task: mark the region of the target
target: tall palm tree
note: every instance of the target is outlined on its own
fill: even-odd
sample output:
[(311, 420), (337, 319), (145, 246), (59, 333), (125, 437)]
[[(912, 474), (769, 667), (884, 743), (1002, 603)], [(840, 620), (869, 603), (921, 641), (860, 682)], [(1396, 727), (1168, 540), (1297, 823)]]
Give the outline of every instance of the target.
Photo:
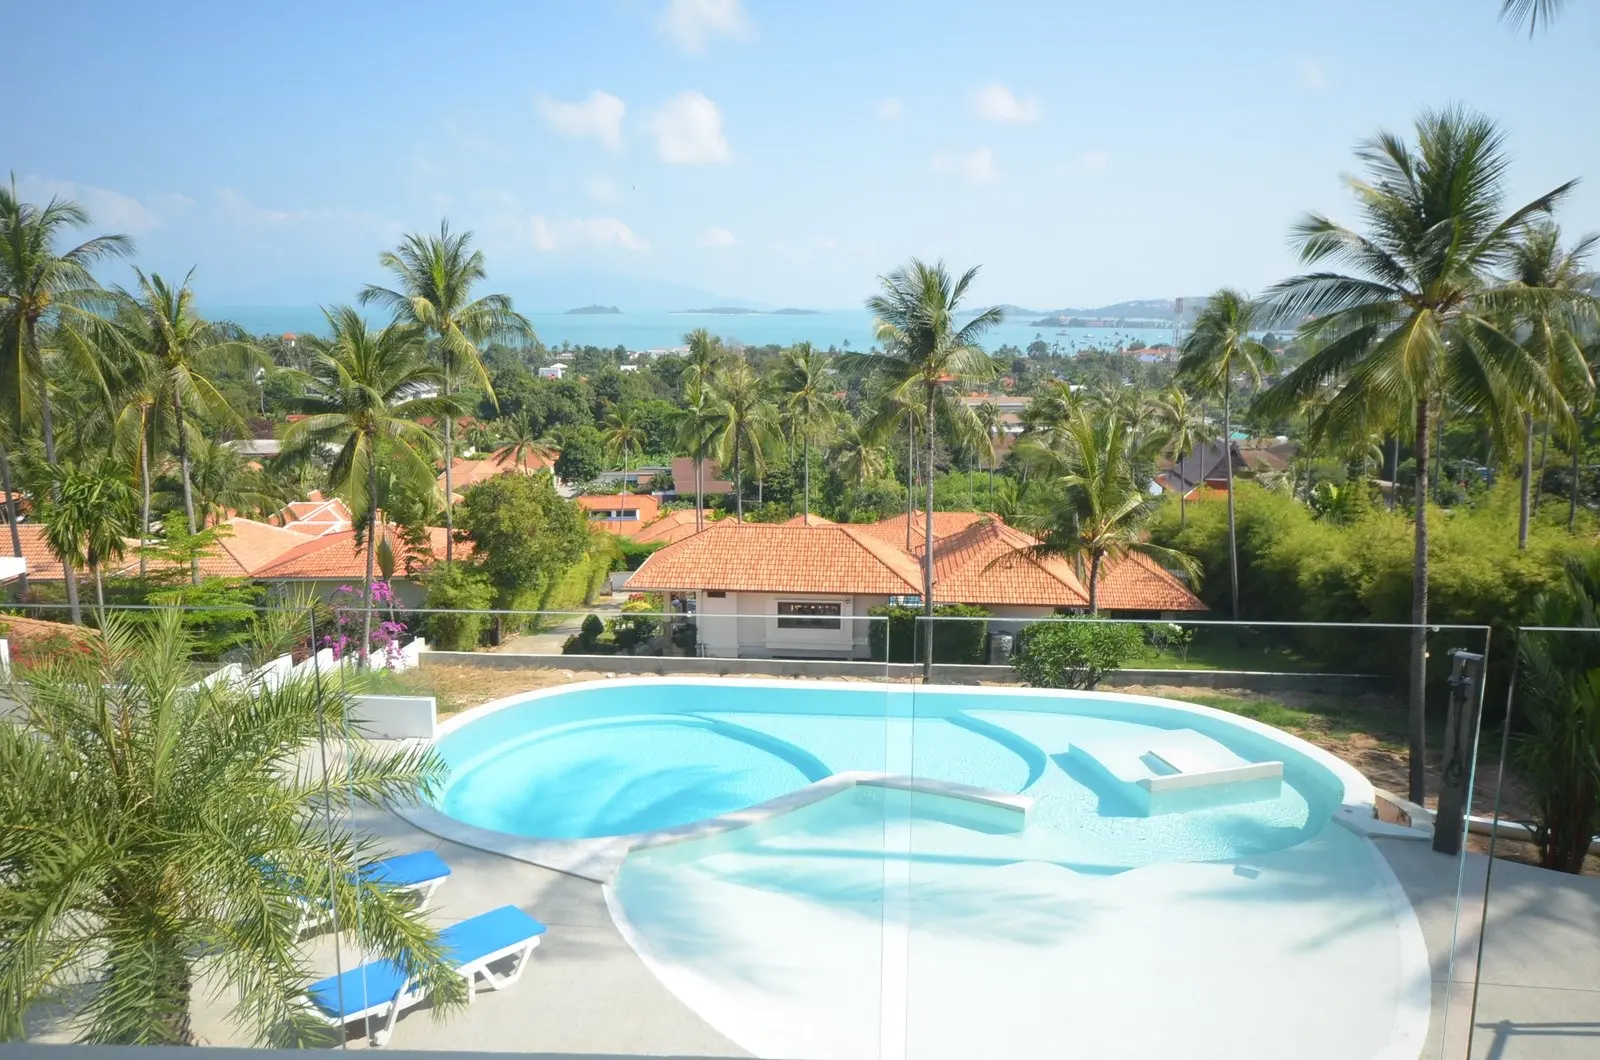
[(438, 789), (447, 770), (435, 751), (353, 742), (341, 768), (320, 772), (305, 768), (305, 749), (344, 729), (353, 693), (365, 690), (352, 679), (330, 683), (303, 676), (272, 687), (203, 681), (190, 660), (196, 648), (175, 608), (139, 624), (113, 615), (100, 636), (84, 639), (84, 651), (60, 652), (7, 691), (18, 702), (11, 724), (0, 726), (0, 997), (0, 1040), (21, 1040), (30, 1007), (65, 990), (82, 991), (79, 1040), (97, 1044), (197, 1044), (191, 1018), (200, 978), (215, 978), (236, 1001), (232, 1015), (258, 1042), (285, 1045), (328, 1042), (328, 1032), (301, 1002), (311, 971), (298, 938), (306, 902), (324, 905), (362, 951), (394, 960), (449, 1011), (466, 1004), (465, 984), (440, 948), (437, 934), (406, 897), (357, 871), (377, 854), (373, 838), (350, 831), (329, 808), (414, 796)]
[(677, 445), (688, 452), (694, 462), (696, 531), (704, 529), (703, 466), (724, 419), (722, 409), (705, 383), (694, 381), (686, 389), (683, 407), (677, 410), (674, 417)]
[[(874, 372), (892, 395), (915, 401), (921, 413), (926, 452), (923, 587), (924, 614), (931, 619), (933, 607), (933, 492), (935, 440), (941, 418), (956, 436), (970, 440), (982, 432), (975, 415), (963, 399), (967, 383), (992, 381), (998, 374), (996, 364), (978, 344), (985, 333), (1003, 321), (1003, 312), (992, 306), (957, 327), (957, 313), (978, 271), (977, 266), (954, 279), (941, 261), (931, 265), (914, 259), (880, 278), (880, 291), (865, 303), (874, 320), (874, 339), (884, 347), (881, 353), (864, 355)], [(924, 678), (932, 679), (932, 621), (925, 621)]]
[(1350, 274), (1324, 268), (1282, 281), (1268, 295), (1277, 317), (1301, 321), (1300, 338), (1316, 352), (1262, 396), (1261, 410), (1271, 415), (1295, 412), (1311, 396), (1331, 385), (1333, 394), (1314, 418), (1314, 430), (1349, 436), (1375, 417), (1410, 420), (1416, 460), (1415, 518), (1409, 687), (1410, 799), (1424, 801), (1426, 634), (1428, 610), (1428, 488), (1436, 414), (1447, 399), (1500, 425), (1531, 400), (1554, 409), (1560, 393), (1540, 364), (1498, 322), (1526, 316), (1539, 305), (1571, 304), (1571, 295), (1547, 289), (1507, 289), (1495, 281), (1529, 224), (1549, 214), (1575, 184), (1563, 184), (1509, 213), (1503, 212), (1507, 157), (1500, 130), (1487, 118), (1454, 108), (1426, 113), (1416, 123), (1416, 143), (1386, 132), (1357, 148), (1370, 177), (1352, 181), (1368, 231), (1364, 234), (1318, 214), (1297, 223), (1293, 233), (1304, 264), (1350, 267)]
[(391, 475), (402, 477), (407, 487), (424, 496), (434, 491), (436, 450), (432, 434), (417, 421), (422, 417), (456, 416), (460, 411), (453, 398), (410, 396), (443, 379), (439, 368), (425, 360), (424, 332), (414, 325), (394, 324), (374, 332), (354, 307), (345, 306), (325, 311), (331, 337), (311, 340), (315, 354), (303, 406), (310, 415), (290, 425), (284, 436), (284, 449), (320, 448), (334, 451), (329, 469), (330, 487), (345, 494), (355, 515), (366, 520), (366, 560), (363, 584), (363, 636), (359, 649), (361, 662), (366, 663), (373, 615), (372, 587), (378, 530), (378, 466), (381, 459)]
[(1059, 442), (1053, 445), (1037, 437), (1024, 438), (1018, 447), (1020, 460), (1032, 470), (1032, 480), (1042, 486), (1048, 499), (1042, 510), (1026, 511), (1020, 518), (1021, 527), (1038, 535), (1040, 544), (1021, 550), (1035, 556), (1062, 556), (1072, 561), (1086, 582), (1090, 615), (1098, 615), (1099, 584), (1107, 562), (1116, 562), (1130, 553), (1140, 553), (1195, 577), (1199, 565), (1187, 554), (1150, 543), (1144, 529), (1160, 505), (1139, 480), (1136, 467), (1153, 455), (1151, 442), (1140, 439), (1137, 426), (1113, 409), (1079, 409), (1059, 429)]
[(719, 464), (724, 467), (732, 466), (738, 522), (743, 522), (743, 458), (747, 452), (758, 474), (778, 439), (777, 425), (773, 407), (756, 372), (742, 357), (735, 357), (725, 363), (712, 381), (711, 392), (716, 409), (712, 440)]
[[(133, 241), (125, 235), (99, 235), (58, 253), (56, 247), (70, 231), (89, 225), (90, 217), (78, 203), (54, 197), (42, 208), (20, 201), (13, 173), (9, 187), (0, 187), (0, 401), (6, 402), (6, 415), (20, 434), (36, 421), (40, 426), (46, 463), (54, 467), (57, 458), (51, 396), (49, 363), (54, 353), (76, 360), (80, 369), (94, 370), (78, 353), (93, 346), (82, 337), (97, 330), (106, 295), (91, 273), (96, 264), (133, 253)], [(74, 623), (81, 621), (75, 576), (70, 563), (62, 562), (70, 614)], [(61, 343), (56, 351), (41, 346), (41, 330), (52, 328)]]
[[(20, 494), (15, 491), (7, 436), (11, 430), (4, 412), (0, 410), (0, 491), (2, 491), (13, 557), (22, 559), (23, 553), (18, 526), (20, 519)], [(25, 598), (27, 593), (27, 580), (25, 571), (16, 578), (19, 597)]]
[(45, 505), (43, 515), (45, 539), (52, 552), (65, 563), (87, 566), (94, 579), (98, 620), (103, 629), (106, 623), (103, 577), (103, 562), (122, 558), (126, 550), (125, 537), (132, 532), (134, 494), (121, 469), (112, 461), (103, 458), (83, 465), (66, 465), (52, 471), (51, 480), (59, 484), (58, 494)]
[(1515, 323), (1525, 346), (1549, 376), (1562, 399), (1558, 408), (1541, 408), (1535, 403), (1521, 410), (1522, 472), (1518, 537), (1519, 549), (1526, 550), (1533, 501), (1533, 443), (1535, 414), (1556, 422), (1558, 436), (1577, 438), (1577, 421), (1574, 414), (1590, 406), (1596, 387), (1581, 345), (1582, 332), (1595, 316), (1591, 295), (1597, 278), (1585, 269), (1585, 259), (1600, 240), (1600, 236), (1587, 235), (1570, 248), (1562, 248), (1560, 228), (1549, 222), (1530, 226), (1513, 249), (1507, 277), (1510, 287), (1560, 291), (1565, 296), (1561, 302), (1528, 306), (1526, 315)]
[(779, 362), (777, 377), (783, 409), (802, 441), (803, 485), (803, 515), (808, 523), (810, 511), (810, 444), (817, 425), (834, 408), (832, 370), (830, 357), (813, 349), (809, 342), (801, 342), (786, 350)]
[(887, 454), (882, 444), (853, 420), (846, 417), (831, 456), (831, 465), (846, 485), (858, 487), (882, 477), (887, 469)]
[[(129, 375), (148, 385), (153, 380), (160, 396), (155, 406), (172, 415), (170, 427), (179, 459), (183, 504), (190, 534), (199, 531), (194, 499), (191, 453), (196, 438), (191, 417), (198, 414), (213, 422), (243, 430), (243, 421), (211, 379), (212, 372), (225, 367), (239, 372), (262, 363), (266, 356), (234, 325), (203, 320), (195, 309), (191, 270), (180, 285), (174, 286), (157, 274), (148, 275), (136, 269), (137, 293), (118, 289), (114, 341), (130, 358), (142, 358), (148, 363), (128, 369)], [(199, 584), (198, 559), (191, 564), (191, 581)]]
[(1159, 408), (1160, 424), (1167, 454), (1174, 460), (1179, 480), (1180, 528), (1186, 526), (1186, 509), (1187, 481), (1182, 475), (1183, 463), (1196, 449), (1211, 441), (1213, 433), (1203, 411), (1190, 398), (1186, 390), (1173, 385), (1160, 397)]
[[(480, 353), (480, 345), (490, 342), (531, 343), (536, 339), (531, 323), (514, 309), (508, 294), (488, 294), (473, 300), (472, 287), (487, 276), (482, 252), (472, 249), (472, 232), (451, 233), (447, 221), (441, 221), (438, 235), (407, 234), (396, 249), (379, 255), (379, 265), (392, 274), (397, 287), (365, 286), (359, 296), (361, 304), (376, 303), (392, 311), (396, 322), (417, 326), (428, 335), (442, 371), (443, 396), (449, 398), (457, 381), (465, 377), (493, 401), (493, 390)], [(445, 480), (446, 563), (453, 561), (453, 417), (443, 422), (443, 460)]]
[(978, 450), (981, 458), (987, 466), (989, 494), (988, 509), (993, 512), (995, 463), (998, 455), (997, 440), (1003, 428), (1003, 414), (999, 406), (991, 400), (986, 400), (975, 408), (974, 414), (983, 433), (984, 443)]
[(1274, 367), (1274, 354), (1255, 337), (1256, 305), (1240, 291), (1222, 288), (1208, 299), (1184, 340), (1178, 367), (1178, 377), (1191, 381), (1205, 393), (1219, 394), (1222, 402), (1222, 448), (1226, 471), (1231, 611), (1233, 622), (1240, 620), (1231, 415), (1234, 378), (1242, 376), (1253, 392), (1259, 388), (1264, 374)]
[(683, 378), (683, 386), (686, 392), (691, 388), (708, 384), (729, 355), (721, 340), (704, 328), (698, 328), (685, 334), (683, 338), (688, 350)]
[(623, 494), (629, 493), (628, 471), (630, 455), (641, 453), (646, 434), (635, 409), (627, 408), (613, 408), (608, 412), (601, 435), (604, 444), (613, 452), (619, 454), (622, 463), (623, 477)]
[(551, 467), (559, 454), (559, 444), (555, 437), (542, 431), (534, 417), (524, 411), (495, 422), (494, 457), (497, 463), (525, 467), (530, 459), (535, 459)]
[(231, 511), (251, 517), (261, 517), (281, 508), (285, 499), (275, 495), (259, 473), (251, 468), (249, 459), (227, 443), (202, 434), (196, 441), (191, 456), (194, 503), (200, 528), (219, 522)]

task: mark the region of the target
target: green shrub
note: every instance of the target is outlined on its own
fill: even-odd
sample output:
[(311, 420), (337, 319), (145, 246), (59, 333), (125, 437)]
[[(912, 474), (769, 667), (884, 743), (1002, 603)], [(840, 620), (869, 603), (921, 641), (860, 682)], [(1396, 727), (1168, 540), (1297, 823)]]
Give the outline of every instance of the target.
[(1127, 660), (1139, 657), (1144, 651), (1144, 627), (1135, 623), (1117, 623), (1075, 618), (1057, 622), (1044, 622), (1033, 625), (1023, 631), (1012, 659), (1013, 669), (1026, 683), (1035, 687), (1093, 689), (1106, 673), (1120, 668)]
[[(437, 563), (422, 576), (421, 582), (426, 590), (424, 609), (484, 609), (492, 606), (495, 593), (486, 576), (467, 565), (459, 563)], [(432, 650), (469, 651), (478, 647), (491, 616), (481, 614), (433, 613), (426, 616), (425, 635)]]
[(614, 649), (612, 645), (601, 646), (601, 638), (606, 631), (605, 625), (598, 616), (591, 614), (586, 616), (581, 624), (579, 633), (567, 639), (563, 646), (563, 654), (610, 654)]
[(634, 648), (653, 639), (660, 628), (660, 620), (653, 616), (661, 610), (654, 601), (643, 597), (629, 600), (621, 606), (621, 615), (608, 621), (608, 629), (618, 650), (631, 653)]
[[(938, 621), (934, 623), (933, 642), (933, 662), (949, 664), (984, 663), (987, 625), (990, 612), (980, 605), (948, 604), (935, 606), (934, 615), (939, 618), (971, 619), (971, 621)], [(881, 605), (870, 609), (868, 614), (877, 620), (870, 622), (868, 638), (872, 659), (885, 661), (885, 639), (889, 650), (888, 662), (920, 662), (922, 651), (922, 608), (900, 605)]]

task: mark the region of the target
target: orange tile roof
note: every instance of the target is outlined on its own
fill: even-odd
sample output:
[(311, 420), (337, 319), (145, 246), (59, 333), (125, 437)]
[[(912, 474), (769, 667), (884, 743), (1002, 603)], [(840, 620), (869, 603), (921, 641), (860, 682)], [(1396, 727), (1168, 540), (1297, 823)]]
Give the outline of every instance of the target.
[(1108, 566), (1102, 571), (1097, 588), (1098, 603), (1101, 609), (1118, 610), (1186, 611), (1206, 611), (1206, 605), (1174, 575), (1149, 557), (1138, 553), (1130, 553), (1122, 560)]
[(915, 559), (853, 526), (790, 526), (745, 523), (723, 520), (651, 555), (629, 581), (629, 590), (721, 590), (767, 592), (894, 595), (917, 593), (920, 574)]
[[(936, 543), (944, 538), (963, 531), (982, 520), (999, 517), (971, 511), (952, 512), (936, 511), (932, 514), (933, 536)], [(881, 538), (903, 548), (906, 534), (907, 516), (899, 515), (876, 523), (864, 524), (861, 528)], [(920, 556), (923, 545), (925, 517), (919, 510), (911, 518), (912, 549)]]
[(640, 527), (655, 521), (659, 513), (660, 501), (650, 494), (611, 494), (579, 496), (576, 500), (580, 507), (589, 512), (620, 510), (640, 512), (637, 520), (617, 520), (595, 519), (590, 523), (593, 527), (606, 532), (630, 536)]
[[(49, 548), (45, 538), (45, 527), (39, 523), (23, 523), (16, 525), (27, 567), (27, 576), (31, 579), (58, 580), (62, 577), (61, 562)], [(13, 555), (8, 528), (0, 536), (0, 549), (7, 555)]]
[[(283, 555), (270, 565), (255, 572), (255, 576), (262, 579), (317, 579), (321, 580), (360, 579), (365, 575), (366, 548), (357, 546), (354, 531), (345, 531), (309, 541)], [(396, 537), (396, 574), (400, 577), (410, 561), (412, 565), (424, 567), (444, 557), (446, 530), (434, 526), (429, 531), (431, 554), (407, 553)], [(470, 557), (472, 549), (471, 542), (457, 541), (454, 554), (458, 560)]]
[(319, 491), (312, 491), (307, 500), (290, 502), (276, 514), (286, 528), (307, 537), (353, 529), (353, 517), (347, 505), (340, 498), (324, 499)]
[(834, 521), (813, 513), (809, 515), (803, 514), (798, 514), (778, 525), (791, 526), (802, 526), (806, 525), (817, 526), (839, 525)]
[[(691, 509), (671, 512), (644, 525), (620, 524), (626, 528), (620, 531), (622, 535), (643, 543), (673, 543), (697, 532), (696, 513)], [(708, 517), (705, 522), (708, 527), (712, 523)]]
[[(892, 521), (864, 526), (736, 523), (726, 519), (661, 549), (645, 561), (629, 582), (630, 588), (645, 590), (696, 590), (883, 595), (920, 595), (922, 574), (918, 558), (903, 548)], [(1037, 540), (994, 517), (968, 513), (935, 513), (935, 533), (963, 521), (966, 527), (937, 538), (934, 557), (934, 602), (1085, 609), (1088, 605), (1086, 586), (1069, 561), (1056, 557), (1033, 558), (1022, 553)], [(1172, 574), (1144, 556), (1132, 555), (1102, 571), (1098, 602), (1104, 610), (1203, 611), (1206, 607)], [(905, 532), (902, 516), (897, 533)]]
[[(451, 463), (451, 482), (453, 490), (460, 491), (501, 474), (510, 473), (533, 474), (553, 466), (550, 461), (535, 453), (524, 451), (519, 458), (509, 446), (483, 458), (470, 458), (458, 457)], [(445, 478), (442, 470), (436, 480), (441, 492), (444, 488)]]
[(1038, 541), (995, 518), (982, 520), (936, 542), (934, 557), (934, 599), (936, 603), (954, 603), (1065, 607), (1088, 607), (1087, 592), (1069, 562), (1056, 557), (1035, 558), (1022, 553)]

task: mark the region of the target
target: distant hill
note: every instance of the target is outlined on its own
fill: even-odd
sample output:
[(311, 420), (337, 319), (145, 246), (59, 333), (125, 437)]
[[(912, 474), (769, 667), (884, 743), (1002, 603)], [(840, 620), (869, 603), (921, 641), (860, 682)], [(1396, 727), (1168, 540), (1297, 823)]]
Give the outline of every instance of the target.
[(615, 306), (607, 306), (594, 304), (566, 310), (566, 315), (599, 315), (620, 314), (621, 310)]
[(771, 311), (771, 315), (818, 315), (819, 311), (817, 310), (798, 308), (781, 308), (776, 310)]
[[(1174, 301), (1170, 299), (1138, 299), (1089, 308), (1067, 308), (1044, 313), (1031, 324), (1038, 327), (1066, 327), (1071, 320), (1129, 322), (1135, 321), (1171, 323), (1174, 319)], [(1204, 301), (1204, 296), (1184, 297), (1184, 320), (1192, 321)]]
[(1034, 317), (1048, 314), (1051, 311), (1026, 308), (1012, 304), (1002, 304), (994, 306), (984, 307), (968, 310), (963, 310), (956, 315), (960, 317), (970, 317), (975, 316), (992, 308), (1000, 309), (1008, 320), (1014, 321), (1021, 317)]

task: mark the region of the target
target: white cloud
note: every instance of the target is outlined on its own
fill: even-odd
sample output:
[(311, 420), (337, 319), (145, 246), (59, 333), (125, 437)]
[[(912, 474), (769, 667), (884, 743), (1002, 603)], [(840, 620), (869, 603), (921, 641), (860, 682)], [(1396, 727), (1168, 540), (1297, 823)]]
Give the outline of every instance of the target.
[(285, 211), (258, 206), (239, 192), (225, 188), (216, 192), (217, 201), (223, 215), (230, 220), (253, 226), (279, 225), (287, 222), (304, 219), (310, 216), (309, 211)]
[(903, 117), (903, 106), (897, 98), (890, 97), (879, 101), (874, 108), (877, 116), (881, 119), (887, 121), (895, 121)]
[(697, 53), (705, 51), (713, 37), (726, 37), (734, 39), (749, 39), (754, 34), (754, 28), (742, 6), (741, 0), (670, 0), (659, 22), (663, 31), (685, 50)]
[(974, 111), (980, 117), (986, 120), (1003, 123), (1027, 123), (1035, 121), (1040, 115), (1040, 106), (1034, 97), (1019, 98), (1007, 87), (997, 82), (978, 89), (973, 98)]
[(614, 152), (622, 147), (621, 125), (626, 113), (626, 104), (622, 99), (603, 91), (595, 90), (584, 100), (567, 102), (557, 100), (542, 94), (536, 98), (536, 108), (541, 117), (557, 132), (567, 137), (595, 139)]
[(52, 198), (74, 201), (88, 213), (91, 224), (86, 231), (91, 234), (114, 233), (137, 235), (161, 227), (165, 220), (187, 211), (194, 206), (193, 200), (181, 194), (156, 194), (143, 200), (109, 189), (44, 176), (26, 175), (17, 180), (18, 193), (23, 200), (43, 205)]
[(935, 172), (958, 175), (972, 184), (979, 185), (991, 183), (999, 177), (992, 150), (988, 148), (981, 148), (969, 153), (961, 155), (934, 154), (931, 166)]
[(619, 190), (614, 180), (608, 176), (600, 174), (588, 177), (584, 182), (584, 190), (589, 197), (598, 202), (612, 202), (618, 197)]
[(705, 231), (697, 240), (697, 245), (701, 247), (720, 248), (731, 247), (737, 244), (737, 240), (732, 232), (726, 228), (718, 226), (713, 226)]
[(1296, 65), (1296, 75), (1299, 86), (1304, 90), (1315, 93), (1320, 93), (1327, 90), (1329, 83), (1327, 72), (1322, 63), (1311, 59), (1300, 59)]
[(528, 220), (528, 239), (535, 249), (544, 252), (620, 249), (635, 252), (649, 251), (649, 243), (636, 235), (626, 223), (614, 217), (572, 218), (551, 219), (541, 215), (532, 215)]
[(717, 104), (703, 94), (690, 90), (673, 97), (654, 114), (650, 123), (650, 131), (655, 136), (660, 157), (668, 163), (695, 165), (722, 164), (731, 160), (731, 153), (722, 128), (722, 116)]

